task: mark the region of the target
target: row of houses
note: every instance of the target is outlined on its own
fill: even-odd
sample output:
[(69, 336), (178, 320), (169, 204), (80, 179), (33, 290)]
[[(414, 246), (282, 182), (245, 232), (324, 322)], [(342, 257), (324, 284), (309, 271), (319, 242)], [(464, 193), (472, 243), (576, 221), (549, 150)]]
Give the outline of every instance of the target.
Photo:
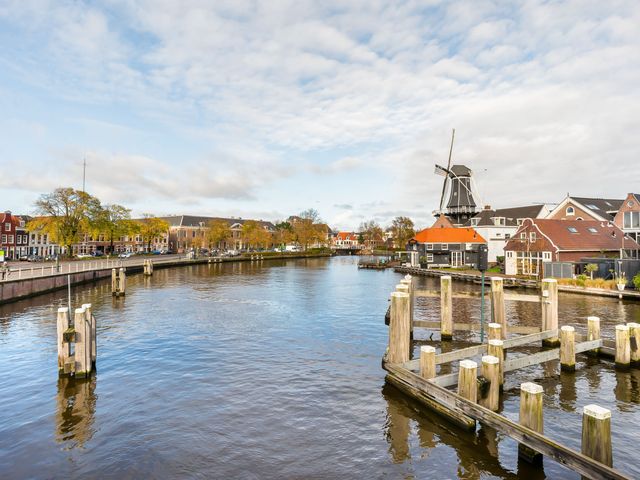
[[(207, 234), (212, 221), (222, 221), (229, 225), (230, 236), (218, 243), (217, 248), (224, 250), (242, 250), (247, 246), (242, 234), (243, 226), (249, 219), (182, 215), (161, 217), (169, 226), (168, 230), (152, 239), (150, 243), (144, 241), (141, 235), (124, 235), (113, 241), (114, 253), (131, 252), (162, 251), (182, 253), (193, 248), (202, 248), (208, 246)], [(0, 215), (1, 222), (0, 249), (8, 261), (30, 256), (53, 257), (62, 254), (63, 248), (54, 242), (47, 233), (27, 230), (27, 225), (32, 217), (25, 215), (16, 215), (6, 211)], [(110, 239), (104, 234), (93, 235), (84, 233), (72, 247), (72, 255), (102, 253), (109, 252), (111, 245)], [(268, 232), (273, 233), (275, 226), (270, 222), (258, 220), (257, 224)]]
[(625, 199), (610, 199), (575, 197), (568, 196), (552, 209), (544, 204), (501, 209), (492, 209), (488, 206), (470, 218), (463, 224), (456, 225), (445, 215), (441, 215), (433, 226), (419, 232), (408, 244), (407, 249), (419, 252), (423, 263), (430, 267), (443, 267), (477, 266), (479, 245), (487, 244), (489, 263), (504, 261), (506, 274), (539, 275), (544, 262), (578, 262), (583, 259), (598, 257), (640, 259), (640, 194), (628, 194)]

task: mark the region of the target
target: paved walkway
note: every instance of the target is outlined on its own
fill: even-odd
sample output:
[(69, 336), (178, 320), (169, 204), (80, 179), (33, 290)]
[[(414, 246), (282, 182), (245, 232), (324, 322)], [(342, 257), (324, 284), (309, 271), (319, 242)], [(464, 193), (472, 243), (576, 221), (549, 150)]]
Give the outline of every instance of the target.
[(113, 258), (108, 259), (104, 258), (80, 260), (66, 261), (61, 262), (59, 271), (56, 269), (55, 262), (39, 262), (35, 263), (21, 262), (8, 262), (9, 274), (3, 277), (0, 270), (0, 281), (7, 281), (41, 277), (53, 275), (95, 270), (100, 270), (108, 268), (115, 268), (131, 266), (142, 266), (144, 260), (148, 259), (152, 259), (154, 264), (169, 262), (174, 262), (177, 260), (187, 259), (185, 255), (164, 255), (160, 256), (133, 256), (127, 259)]

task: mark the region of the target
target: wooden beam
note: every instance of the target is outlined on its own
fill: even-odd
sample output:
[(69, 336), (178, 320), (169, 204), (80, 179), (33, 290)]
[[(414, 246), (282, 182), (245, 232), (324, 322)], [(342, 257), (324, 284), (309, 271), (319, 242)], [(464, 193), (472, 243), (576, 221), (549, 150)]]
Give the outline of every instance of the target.
[[(545, 331), (508, 339), (504, 341), (504, 348), (511, 348), (537, 342), (547, 338), (551, 338), (557, 336), (558, 334), (557, 330), (552, 330), (548, 331)], [(510, 327), (510, 329), (512, 332), (514, 327)]]
[(444, 390), (444, 392), (427, 388), (426, 382), (430, 382), (396, 364), (391, 364), (387, 362), (383, 362), (383, 368), (388, 372), (387, 379), (395, 386), (411, 396), (448, 420), (466, 430), (474, 431), (476, 427), (475, 420), (461, 412), (451, 401), (448, 391)]
[[(509, 326), (509, 332), (516, 334), (531, 334), (540, 332), (540, 327), (520, 326)], [(414, 328), (423, 328), (436, 330), (440, 330), (440, 322), (434, 321), (414, 320), (413, 324)], [(454, 330), (461, 331), (480, 331), (480, 324), (460, 323), (455, 322), (454, 325)]]
[(388, 378), (396, 378), (429, 398), (437, 398), (439, 403), (445, 406), (452, 406), (451, 411), (458, 415), (467, 416), (497, 430), (507, 436), (535, 450), (586, 477), (595, 480), (630, 480), (630, 477), (579, 452), (564, 446), (526, 427), (520, 425), (494, 412), (467, 400), (456, 394), (397, 365), (389, 364), (382, 364), (389, 374)]
[(536, 303), (540, 303), (541, 301), (539, 296), (535, 295), (531, 295), (513, 294), (505, 293), (504, 296), (505, 301), (516, 301)]

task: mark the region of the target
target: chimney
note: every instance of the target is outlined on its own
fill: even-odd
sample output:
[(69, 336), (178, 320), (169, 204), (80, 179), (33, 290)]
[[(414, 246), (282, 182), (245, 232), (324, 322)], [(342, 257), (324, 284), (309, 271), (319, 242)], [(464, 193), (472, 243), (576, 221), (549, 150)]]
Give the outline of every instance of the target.
[(489, 205), (485, 205), (484, 208), (484, 210), (491, 210), (491, 206)]

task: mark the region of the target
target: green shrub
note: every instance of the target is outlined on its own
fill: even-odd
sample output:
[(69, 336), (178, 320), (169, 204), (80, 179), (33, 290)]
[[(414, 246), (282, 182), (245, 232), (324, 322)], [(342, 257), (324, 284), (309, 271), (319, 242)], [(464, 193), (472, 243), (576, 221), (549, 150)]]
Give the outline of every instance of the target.
[(636, 289), (639, 290), (640, 290), (640, 272), (634, 276), (633, 279), (633, 283)]

